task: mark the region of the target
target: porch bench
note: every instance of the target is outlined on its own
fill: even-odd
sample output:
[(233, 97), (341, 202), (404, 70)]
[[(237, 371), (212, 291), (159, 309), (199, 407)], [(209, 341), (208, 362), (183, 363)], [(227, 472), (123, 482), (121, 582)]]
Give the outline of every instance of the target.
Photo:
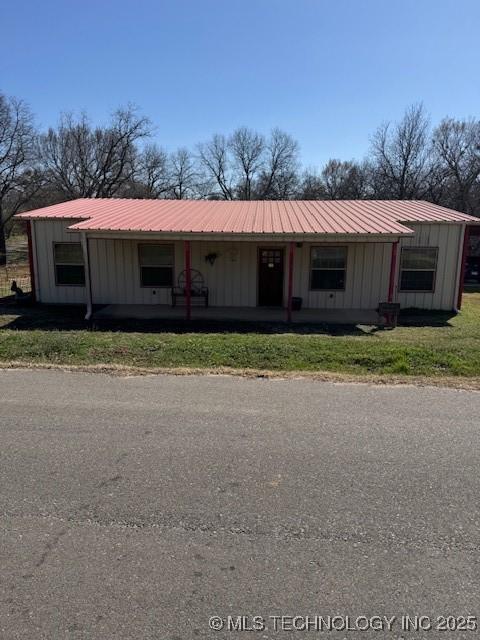
[[(203, 276), (199, 271), (192, 269), (190, 272), (190, 294), (191, 304), (194, 305), (196, 300), (201, 303), (203, 301), (205, 307), (208, 307), (209, 294), (209, 290), (207, 286), (205, 286)], [(187, 297), (186, 275), (186, 271), (182, 271), (179, 275), (177, 285), (171, 288), (172, 307), (176, 306), (179, 299), (185, 302)]]

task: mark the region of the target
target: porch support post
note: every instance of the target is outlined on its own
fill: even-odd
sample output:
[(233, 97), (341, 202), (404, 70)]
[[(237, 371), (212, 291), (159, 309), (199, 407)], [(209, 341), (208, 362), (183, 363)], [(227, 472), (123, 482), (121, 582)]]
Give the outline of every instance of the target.
[(83, 254), (84, 266), (85, 280), (86, 302), (86, 311), (85, 320), (89, 321), (91, 319), (93, 310), (92, 301), (91, 283), (90, 264), (89, 256), (88, 243), (86, 232), (81, 232), (81, 242)]
[(292, 320), (292, 306), (293, 284), (293, 270), (294, 262), (295, 242), (291, 241), (289, 247), (288, 275), (288, 287), (287, 310), (287, 321), (290, 323)]
[(398, 244), (398, 240), (392, 243), (391, 257), (390, 274), (389, 278), (388, 301), (389, 303), (393, 302), (394, 293), (395, 287), (395, 279), (397, 263)]
[(32, 227), (31, 229), (32, 224), (30, 220), (27, 220), (26, 225), (27, 236), (28, 242), (28, 256), (30, 276), (31, 286), (31, 298), (33, 302), (36, 302), (36, 289), (35, 272), (33, 252)]
[(464, 289), (465, 274), (466, 270), (466, 265), (469, 243), (470, 231), (470, 227), (465, 224), (463, 243), (462, 255), (460, 267), (459, 281), (458, 292), (457, 307), (457, 311), (461, 311), (463, 293)]
[(186, 319), (189, 321), (191, 318), (191, 264), (190, 241), (185, 239), (184, 244), (184, 260), (186, 276), (185, 282), (186, 288), (185, 294), (186, 306)]

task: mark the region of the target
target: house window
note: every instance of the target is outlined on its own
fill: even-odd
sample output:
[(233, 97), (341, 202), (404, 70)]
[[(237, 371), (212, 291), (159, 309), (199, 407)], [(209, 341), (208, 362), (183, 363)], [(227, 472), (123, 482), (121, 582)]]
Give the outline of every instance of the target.
[(403, 247), (401, 253), (400, 276), (400, 291), (433, 292), (434, 288), (438, 252), (438, 248), (434, 247)]
[(139, 259), (141, 283), (141, 287), (172, 287), (173, 281), (174, 250), (173, 245), (159, 244), (140, 244), (138, 248), (139, 252)]
[(71, 243), (54, 243), (54, 250), (55, 276), (57, 286), (85, 286), (85, 275), (83, 253), (81, 243), (69, 242)]
[(345, 290), (346, 272), (347, 247), (333, 246), (323, 246), (321, 247), (313, 247), (311, 253), (311, 290)]

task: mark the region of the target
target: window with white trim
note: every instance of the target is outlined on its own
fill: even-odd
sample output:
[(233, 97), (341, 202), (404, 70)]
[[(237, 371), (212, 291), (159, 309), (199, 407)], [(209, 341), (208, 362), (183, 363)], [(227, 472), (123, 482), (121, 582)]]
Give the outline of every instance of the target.
[(139, 244), (138, 248), (139, 256), (141, 287), (169, 287), (173, 285), (174, 249), (173, 245), (147, 243), (149, 244)]
[(83, 254), (81, 243), (70, 242), (68, 243), (54, 243), (54, 251), (55, 281), (57, 286), (85, 286), (85, 274)]
[(403, 247), (401, 251), (400, 272), (400, 291), (409, 292), (433, 292), (435, 287), (435, 279), (438, 255), (438, 247)]
[(346, 275), (347, 247), (343, 246), (320, 246), (311, 248), (311, 267), (310, 286), (311, 290), (345, 290)]

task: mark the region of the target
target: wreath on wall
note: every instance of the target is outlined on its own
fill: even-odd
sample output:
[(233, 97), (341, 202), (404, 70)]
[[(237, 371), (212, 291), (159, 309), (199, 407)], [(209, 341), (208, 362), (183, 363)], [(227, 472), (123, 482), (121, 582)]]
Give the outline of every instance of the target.
[(215, 252), (212, 252), (205, 255), (205, 262), (207, 262), (211, 265), (213, 266), (215, 262), (215, 261), (219, 256), (219, 254)]

